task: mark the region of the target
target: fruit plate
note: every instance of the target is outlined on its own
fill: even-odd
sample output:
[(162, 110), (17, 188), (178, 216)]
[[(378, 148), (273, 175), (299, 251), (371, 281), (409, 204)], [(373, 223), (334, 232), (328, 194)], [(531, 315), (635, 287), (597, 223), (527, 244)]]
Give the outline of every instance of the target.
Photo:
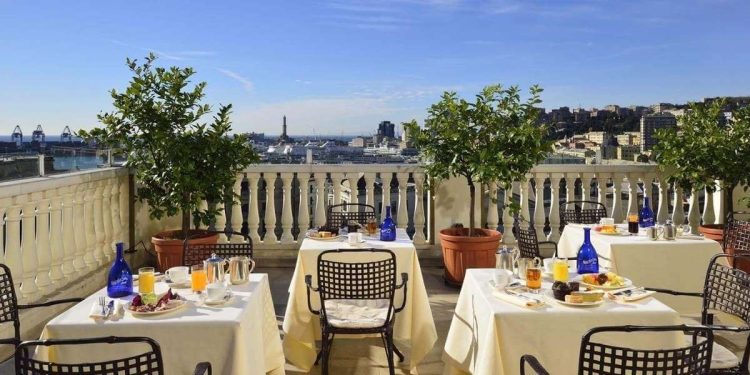
[(176, 300), (172, 300), (168, 303), (170, 304), (169, 308), (163, 310), (153, 311), (146, 311), (142, 312), (134, 311), (130, 309), (130, 303), (126, 303), (125, 310), (135, 317), (145, 317), (164, 314), (180, 310), (185, 307), (189, 303), (185, 300), (178, 299)]
[(549, 298), (562, 305), (572, 307), (594, 307), (602, 305), (605, 301), (603, 298), (596, 302), (591, 302), (573, 303), (567, 302), (563, 300), (559, 300), (555, 298), (551, 291), (550, 291), (545, 295)]
[(581, 275), (572, 280), (579, 282), (581, 286), (589, 287), (590, 288), (602, 290), (617, 290), (632, 287), (633, 285), (631, 280), (623, 277), (623, 284), (616, 286), (606, 286), (588, 283), (583, 281), (583, 275)]
[(306, 239), (307, 238), (318, 241), (338, 241), (342, 238), (338, 236), (326, 237), (322, 237), (306, 235)]
[(622, 236), (629, 235), (629, 233), (628, 232), (618, 229), (614, 232), (609, 232), (597, 231), (595, 232), (602, 235), (611, 236)]

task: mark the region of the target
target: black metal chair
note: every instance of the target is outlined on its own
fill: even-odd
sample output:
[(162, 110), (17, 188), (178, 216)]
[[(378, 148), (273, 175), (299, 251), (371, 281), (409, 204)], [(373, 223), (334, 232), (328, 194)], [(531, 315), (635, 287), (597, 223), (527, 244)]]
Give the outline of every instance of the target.
[(537, 234), (535, 229), (529, 226), (527, 229), (523, 229), (521, 225), (516, 225), (516, 235), (517, 243), (521, 257), (526, 258), (533, 258), (535, 257), (544, 258), (540, 252), (540, 245), (549, 245), (554, 247), (554, 251), (553, 255), (557, 256), (558, 247), (556, 243), (552, 241), (537, 241)]
[[(399, 361), (403, 362), (404, 356), (393, 344), (393, 328), (395, 321), (395, 314), (403, 310), (406, 304), (408, 273), (401, 273), (401, 284), (396, 285), (396, 257), (392, 251), (379, 249), (340, 249), (324, 251), (317, 257), (317, 288), (312, 286), (312, 275), (306, 275), (308, 309), (314, 314), (320, 316), (322, 336), (322, 347), (315, 361), (316, 366), (322, 357), (324, 374), (328, 375), (328, 363), (334, 336), (338, 334), (380, 334), (386, 351), (390, 374), (395, 374), (393, 352), (399, 357)], [(366, 252), (383, 255), (378, 260), (361, 262), (333, 260), (338, 254), (361, 253)], [(320, 311), (312, 308), (310, 291), (319, 293), (320, 300)], [(404, 298), (400, 307), (394, 307), (395, 290), (403, 288)]]
[[(570, 201), (565, 203), (564, 208), (560, 211), (562, 224), (564, 225), (568, 223), (579, 224), (598, 224), (601, 218), (607, 217), (607, 212), (606, 208), (602, 203), (591, 201)], [(584, 204), (593, 208), (583, 208)]]
[[(578, 371), (579, 375), (639, 374), (662, 375), (672, 374), (691, 375), (705, 375), (709, 370), (713, 340), (713, 334), (710, 329), (702, 327), (681, 326), (622, 326), (593, 328), (583, 336), (580, 349)], [(679, 348), (651, 350), (635, 349), (592, 342), (592, 336), (599, 333), (611, 333), (613, 332), (635, 333), (642, 332), (682, 332), (692, 338), (686, 342), (687, 346)], [(520, 361), (521, 375), (525, 375), (527, 365), (539, 375), (548, 375), (549, 373), (539, 361), (533, 355), (523, 355)]]
[[(750, 261), (750, 254), (716, 254), (710, 261), (706, 275), (703, 292), (699, 293), (684, 292), (655, 288), (646, 289), (677, 296), (686, 296), (702, 298), (701, 324), (717, 332), (714, 352), (715, 356), (711, 374), (748, 374), (748, 367), (750, 356), (750, 335), (741, 338), (744, 345), (744, 352), (741, 358), (737, 358), (727, 346), (742, 350), (742, 348), (736, 346), (736, 338), (731, 335), (744, 335), (750, 333), (750, 275), (743, 270), (722, 264), (719, 260), (725, 258), (728, 264), (734, 264), (738, 261)], [(714, 323), (717, 313), (727, 314), (744, 322), (744, 326), (733, 326)], [(736, 361), (719, 361), (718, 353), (724, 357), (731, 353)]]
[(184, 241), (183, 248), (183, 265), (190, 266), (200, 264), (214, 253), (218, 256), (226, 259), (235, 256), (244, 256), (253, 257), (253, 246), (252, 239), (248, 236), (239, 232), (227, 231), (210, 231), (209, 234), (224, 234), (230, 239), (235, 236), (240, 236), (244, 240), (241, 242), (231, 242), (231, 240), (227, 243), (199, 244), (191, 243), (187, 242), (194, 237), (205, 236), (206, 232), (202, 232), (198, 234), (189, 237)]
[[(63, 375), (67, 374), (86, 375), (164, 375), (163, 360), (159, 344), (151, 338), (145, 337), (120, 337), (111, 336), (103, 337), (76, 339), (24, 341), (16, 348), (15, 362), (16, 375)], [(150, 346), (150, 350), (139, 355), (99, 362), (73, 363), (59, 363), (43, 361), (34, 358), (35, 348), (39, 346), (55, 346), (101, 344), (126, 344), (129, 343), (142, 343)], [(201, 362), (195, 367), (194, 375), (212, 375), (211, 364), (207, 362)]]
[(40, 307), (44, 307), (67, 303), (77, 303), (82, 301), (82, 298), (72, 298), (46, 301), (46, 302), (31, 304), (18, 304), (17, 298), (10, 269), (5, 264), (0, 264), (0, 324), (5, 323), (12, 322), (14, 330), (14, 337), (10, 338), (0, 338), (0, 344), (14, 345), (15, 348), (21, 343), (20, 330), (19, 310)]
[[(733, 217), (729, 217), (724, 230), (722, 245), (725, 254), (750, 254), (750, 221), (738, 220)], [(750, 271), (750, 262), (738, 260), (736, 267), (745, 270), (746, 272)]]
[(344, 222), (354, 222), (362, 226), (366, 225), (369, 219), (376, 218), (375, 208), (371, 205), (356, 203), (341, 203), (343, 204), (332, 205), (328, 207), (326, 214), (326, 221), (325, 228), (332, 230), (338, 230)]

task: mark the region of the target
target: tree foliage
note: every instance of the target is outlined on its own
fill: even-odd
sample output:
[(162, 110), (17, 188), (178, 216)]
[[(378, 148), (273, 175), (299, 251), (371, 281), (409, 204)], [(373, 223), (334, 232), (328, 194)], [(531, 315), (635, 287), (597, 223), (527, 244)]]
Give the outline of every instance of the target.
[(726, 100), (717, 100), (708, 104), (700, 103), (691, 103), (687, 112), (677, 119), (681, 126), (677, 129), (663, 129), (656, 132), (657, 142), (653, 150), (656, 160), (662, 169), (669, 173), (668, 181), (676, 183), (685, 190), (707, 188), (711, 192), (723, 187), (728, 198), (728, 210), (732, 210), (732, 191), (737, 185), (750, 183), (750, 175), (747, 171), (747, 167), (750, 163), (750, 107), (736, 109), (729, 120), (724, 121), (723, 109), (726, 105)]
[(431, 179), (438, 181), (454, 176), (463, 176), (469, 185), (471, 195), (470, 218), (470, 228), (474, 228), (475, 182), (485, 185), (496, 183), (501, 187), (509, 190), (513, 181), (525, 181), (525, 174), (552, 151), (552, 142), (548, 137), (548, 127), (538, 123), (540, 96), (542, 89), (535, 85), (530, 88), (530, 99), (521, 101), (521, 90), (516, 86), (505, 88), (498, 84), (485, 87), (475, 98), (473, 103), (460, 98), (455, 92), (445, 92), (438, 103), (431, 105), (423, 129), (414, 120), (404, 124), (408, 136), (420, 152), (426, 172)]
[(246, 166), (259, 160), (258, 156), (243, 137), (231, 136), (230, 105), (221, 105), (208, 124), (200, 120), (211, 113), (211, 106), (200, 103), (204, 97), (205, 81), (189, 87), (194, 72), (192, 68), (171, 67), (167, 68), (154, 66), (155, 56), (151, 53), (142, 64), (127, 58), (127, 65), (133, 75), (128, 87), (122, 92), (111, 90), (114, 111), (99, 114), (98, 119), (104, 126), (87, 131), (82, 130), (77, 133), (82, 138), (113, 147), (122, 148), (127, 155), (126, 167), (131, 168), (139, 185), (135, 198), (148, 203), (150, 216), (155, 219), (182, 214), (182, 229), (185, 234), (189, 228), (191, 215), (194, 223), (212, 224), (219, 213), (214, 207), (201, 211), (198, 207), (203, 199), (213, 203), (232, 202), (237, 199), (230, 187), (237, 175)]

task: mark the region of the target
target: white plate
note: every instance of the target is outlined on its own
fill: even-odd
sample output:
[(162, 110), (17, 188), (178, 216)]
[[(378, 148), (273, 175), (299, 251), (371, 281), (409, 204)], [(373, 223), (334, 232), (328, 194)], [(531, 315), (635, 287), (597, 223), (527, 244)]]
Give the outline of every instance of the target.
[(183, 308), (188, 304), (186, 300), (172, 300), (174, 301), (178, 301), (179, 303), (168, 309), (164, 310), (157, 311), (141, 312), (134, 311), (130, 309), (130, 302), (125, 306), (125, 310), (135, 317), (159, 315), (168, 313), (179, 310)]
[(212, 306), (216, 306), (223, 305), (227, 303), (232, 299), (233, 295), (229, 290), (224, 297), (225, 298), (223, 298), (219, 300), (209, 300), (207, 297), (203, 302), (207, 305)]
[(624, 236), (629, 234), (629, 232), (624, 232), (618, 229), (617, 232), (613, 233), (603, 232), (599, 231), (595, 231), (595, 233), (597, 233), (601, 235), (612, 236)]
[(340, 236), (336, 236), (328, 237), (323, 238), (315, 236), (315, 237), (307, 235), (306, 234), (306, 238), (307, 238), (318, 241), (338, 241), (342, 238)]
[(624, 280), (624, 284), (620, 286), (603, 286), (594, 284), (590, 284), (583, 281), (583, 276), (581, 275), (572, 280), (579, 282), (581, 286), (583, 286), (595, 289), (604, 290), (616, 290), (628, 288), (634, 286), (631, 280), (627, 278), (623, 278)]
[(560, 304), (565, 306), (576, 307), (594, 307), (602, 305), (605, 301), (603, 298), (600, 300), (596, 302), (591, 302), (573, 303), (567, 302), (563, 300), (563, 301), (556, 299), (553, 294), (552, 291), (548, 291), (546, 295), (549, 298)]

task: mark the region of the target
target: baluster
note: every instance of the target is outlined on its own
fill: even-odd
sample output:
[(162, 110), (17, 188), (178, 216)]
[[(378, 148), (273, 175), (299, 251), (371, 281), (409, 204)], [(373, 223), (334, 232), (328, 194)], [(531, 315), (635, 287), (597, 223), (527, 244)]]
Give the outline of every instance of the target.
[[(17, 200), (13, 205), (8, 207), (11, 203), (10, 198), (2, 204), (7, 210), (5, 220), (5, 249), (4, 264), (10, 268), (11, 274), (15, 276), (13, 279), (13, 286), (16, 291), (19, 291), (23, 280), (23, 261), (21, 245), (21, 207)], [(26, 301), (25, 296), (21, 293), (16, 293), (21, 303)]]
[(704, 208), (702, 218), (702, 222), (705, 224), (715, 224), (715, 218), (716, 220), (714, 209), (714, 199), (713, 197), (714, 193), (706, 189), (705, 191), (704, 204)]
[(314, 175), (316, 187), (316, 197), (315, 208), (314, 225), (317, 227), (323, 227), (326, 223), (326, 208), (325, 185), (327, 176), (325, 172), (315, 172)]
[(374, 183), (376, 179), (376, 174), (368, 172), (369, 173), (364, 173), (363, 177), (365, 182), (366, 200), (366, 204), (370, 205), (376, 209), (374, 194)]
[(560, 189), (561, 181), (564, 176), (562, 173), (550, 173), (550, 207), (549, 211), (550, 233), (549, 240), (557, 242), (560, 236), (560, 213), (559, 209), (560, 203)]
[(698, 233), (698, 228), (700, 224), (700, 213), (698, 197), (698, 190), (693, 189), (690, 196), (689, 205), (688, 218), (688, 222), (691, 228), (691, 233)]
[[(241, 194), (242, 184), (245, 174), (240, 172), (237, 176), (233, 185), (232, 210), (231, 225), (232, 231), (240, 233), (242, 230), (243, 219), (241, 201)], [(245, 241), (242, 237), (234, 234), (231, 238), (231, 242), (238, 243)]]
[(657, 221), (664, 224), (669, 217), (669, 209), (668, 202), (669, 204), (668, 189), (668, 185), (664, 179), (665, 178), (659, 178), (658, 182), (659, 196), (659, 205), (657, 215)]
[(560, 211), (564, 213), (568, 206), (568, 202), (576, 200), (575, 189), (575, 183), (577, 179), (577, 174), (573, 173), (566, 173), (565, 176), (565, 203), (561, 205)]
[(50, 199), (50, 230), (49, 243), (51, 258), (50, 278), (53, 288), (58, 289), (64, 285), (65, 276), (62, 267), (64, 254), (63, 245), (62, 219), (63, 201), (62, 195), (63, 191), (60, 189), (46, 191), (45, 195)]
[(503, 233), (502, 242), (506, 244), (515, 244), (515, 238), (513, 232), (514, 219), (511, 212), (510, 208), (510, 204), (513, 198), (514, 185), (515, 187), (519, 184), (515, 182), (507, 189), (504, 188), (503, 193), (503, 210), (502, 214), (503, 220)]
[[(34, 229), (36, 240), (36, 256), (38, 260), (38, 265), (35, 271), (36, 275), (36, 285), (41, 295), (48, 295), (55, 290), (52, 287), (52, 281), (50, 277), (51, 265), (50, 236), (50, 199), (46, 198), (45, 193), (39, 192), (31, 193), (32, 201), (36, 203), (36, 224)], [(48, 190), (47, 194), (52, 195)]]
[(544, 232), (545, 220), (546, 222), (544, 203), (544, 186), (546, 177), (544, 174), (536, 173), (534, 175), (535, 184), (534, 199), (535, 200), (533, 216), (534, 227), (537, 233), (537, 237), (541, 240), (545, 240), (546, 236)]
[(333, 205), (342, 204), (341, 194), (342, 196), (342, 184), (344, 177), (345, 177), (343, 173), (331, 173), (331, 181), (333, 189)]
[(20, 290), (27, 301), (35, 301), (40, 297), (40, 293), (35, 282), (38, 270), (38, 262), (35, 235), (35, 215), (36, 203), (26, 195), (21, 195), (16, 197), (16, 203), (22, 206), (21, 221), (22, 230), (21, 243), (22, 265), (23, 272), (21, 276), (22, 281)]
[(5, 264), (5, 254), (6, 250), (5, 233), (7, 229), (5, 221), (5, 216), (7, 209), (13, 202), (8, 198), (0, 198), (0, 263)]
[[(581, 173), (581, 186), (582, 196), (581, 201), (591, 201), (591, 195), (592, 189), (591, 185), (594, 174), (592, 173)], [(581, 209), (589, 208), (587, 203), (581, 203)]]
[(215, 218), (214, 227), (215, 231), (223, 232), (218, 235), (217, 243), (221, 244), (228, 243), (227, 237), (225, 233), (226, 232), (227, 224), (225, 204), (223, 201), (215, 202), (215, 209), (217, 213)]
[(281, 243), (287, 244), (295, 242), (292, 232), (293, 221), (292, 208), (292, 184), (294, 176), (293, 172), (280, 173), (283, 184), (283, 201), (281, 221), (282, 227)]
[[(84, 215), (85, 211), (85, 204), (86, 184), (80, 184), (75, 187), (74, 205), (74, 210), (72, 219), (75, 235), (73, 236), (75, 240), (73, 245), (74, 253), (74, 265), (76, 272), (76, 276), (83, 276), (86, 272), (87, 266), (85, 261), (87, 245), (86, 242), (86, 224)], [(71, 186), (71, 193), (74, 188)]]
[(606, 196), (607, 194), (607, 190), (608, 174), (604, 173), (596, 173), (595, 175), (596, 183), (597, 199), (596, 201), (604, 206), (605, 208), (609, 206)]
[(641, 180), (643, 184), (643, 188), (644, 206), (645, 204), (645, 197), (649, 197), (649, 209), (650, 207), (653, 213), (653, 207), (653, 194), (652, 189), (651, 180), (649, 180), (648, 175), (644, 174), (643, 176), (642, 174)]
[(310, 223), (309, 194), (310, 188), (309, 183), (310, 177), (310, 173), (304, 172), (297, 173), (297, 178), (299, 183), (300, 197), (300, 201), (298, 215), (298, 224), (300, 232), (300, 236), (304, 236), (305, 232), (310, 228)]
[(397, 217), (397, 228), (406, 228), (408, 224), (408, 214), (407, 191), (407, 186), (409, 177), (409, 173), (401, 172), (396, 174), (398, 182), (398, 187), (399, 197)]
[(683, 201), (683, 191), (681, 187), (680, 188), (676, 182), (673, 186), (674, 196), (673, 207), (672, 220), (675, 225), (683, 225), (685, 222), (685, 217)]
[(625, 221), (625, 216), (622, 211), (622, 201), (621, 197), (622, 193), (622, 183), (624, 175), (616, 173), (612, 174), (612, 197), (611, 216), (614, 220), (616, 224)]
[(275, 190), (275, 185), (277, 176), (276, 173), (265, 173), (264, 178), (266, 181), (266, 199), (265, 222), (266, 233), (263, 240), (263, 244), (276, 244), (278, 241), (277, 237), (275, 233), (276, 221)]
[(102, 181), (97, 181), (93, 183), (93, 214), (95, 243), (94, 252), (94, 257), (98, 266), (105, 264), (105, 236), (102, 205), (102, 191), (103, 193)]
[(83, 202), (83, 216), (85, 232), (85, 247), (84, 262), (86, 265), (87, 271), (92, 271), (97, 267), (96, 250), (96, 239), (94, 213), (94, 190), (93, 183), (89, 183), (85, 188)]
[(389, 207), (391, 204), (391, 193), (390, 188), (391, 182), (393, 175), (391, 172), (381, 172), (380, 175), (382, 187), (382, 200), (381, 217), (381, 221), (385, 219), (386, 207)]
[(637, 191), (636, 192), (637, 186), (637, 178), (632, 173), (628, 173), (627, 176), (629, 188), (628, 186), (628, 212), (638, 212)]
[(134, 198), (130, 193), (129, 182), (129, 176), (122, 176), (119, 181), (119, 186), (114, 187), (119, 190), (119, 217), (121, 225), (126, 228), (121, 235), (121, 240), (127, 249), (136, 245), (129, 243), (130, 220), (130, 204)]
[(71, 186), (59, 188), (59, 191), (63, 198), (62, 203), (62, 233), (61, 231), (62, 240), (61, 247), (62, 245), (63, 258), (62, 269), (65, 280), (68, 282), (76, 278), (77, 270), (74, 264), (76, 249), (76, 244), (75, 240), (76, 234), (76, 229), (74, 225), (74, 197), (75, 189)]
[(520, 190), (520, 206), (521, 208), (519, 214), (520, 215), (519, 219), (529, 221), (527, 222), (532, 222), (532, 221), (529, 215), (529, 181), (530, 175), (527, 175), (524, 181), (519, 182)]
[[(110, 201), (111, 209), (110, 213), (112, 229), (113, 229), (112, 236), (113, 245), (119, 242), (125, 242), (123, 232), (122, 223), (120, 219), (121, 215), (120, 210), (120, 188), (118, 179), (114, 178), (111, 182), (110, 187)], [(110, 252), (111, 255), (114, 252)]]
[(251, 172), (247, 174), (248, 180), (249, 197), (248, 220), (248, 228), (249, 232), (248, 234), (254, 244), (257, 244), (261, 242), (259, 231), (259, 225), (260, 221), (259, 214), (260, 210), (259, 205), (258, 193), (260, 178), (260, 174)]
[(492, 230), (497, 230), (499, 223), (497, 198), (498, 192), (497, 184), (493, 182), (493, 183), (488, 184), (488, 207), (486, 215), (487, 221), (487, 227)]
[(350, 177), (348, 177), (350, 188), (350, 202), (355, 204), (359, 203), (359, 195), (358, 184), (360, 177), (360, 173), (349, 173)]
[(111, 188), (112, 180), (108, 179), (103, 182), (102, 207), (104, 235), (104, 246), (103, 246), (105, 262), (108, 264), (114, 257), (115, 251), (113, 240), (112, 215), (111, 204)]
[[(426, 237), (424, 233), (425, 223), (424, 198), (424, 173), (420, 172), (413, 173), (414, 185), (414, 195), (415, 199), (414, 212), (414, 219), (413, 217), (415, 232), (413, 238), (414, 245), (420, 245), (426, 243)], [(370, 193), (373, 189), (371, 184), (367, 182), (368, 200), (370, 196)]]

